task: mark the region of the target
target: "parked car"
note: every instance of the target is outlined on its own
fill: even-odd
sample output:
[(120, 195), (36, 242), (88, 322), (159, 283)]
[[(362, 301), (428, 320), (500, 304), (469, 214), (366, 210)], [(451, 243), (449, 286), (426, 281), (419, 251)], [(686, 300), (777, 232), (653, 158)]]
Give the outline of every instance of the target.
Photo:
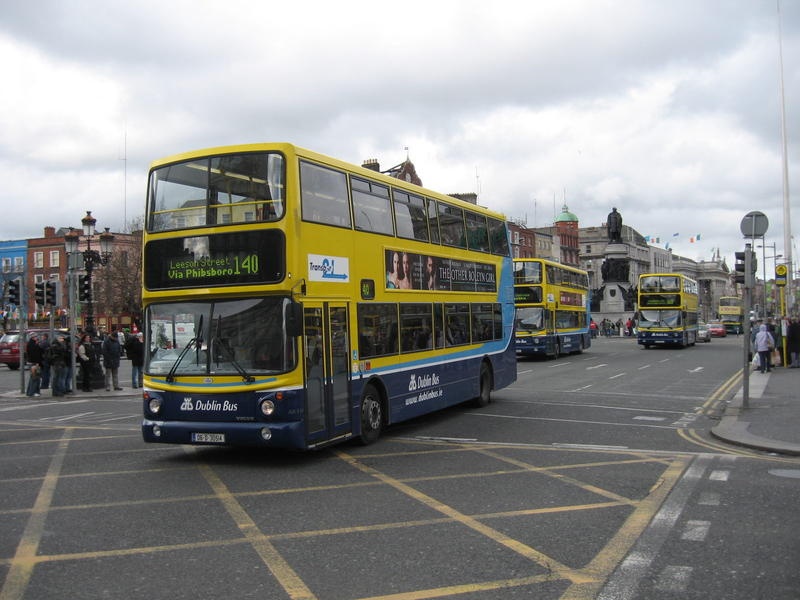
[(12, 370), (18, 369), (20, 365), (19, 342), (20, 332), (6, 332), (0, 339), (0, 363), (5, 364)]
[(711, 337), (727, 337), (727, 332), (724, 324), (720, 322), (710, 322), (707, 326)]
[(696, 342), (702, 342), (707, 343), (711, 341), (711, 336), (707, 324), (703, 322), (698, 323), (698, 328)]
[[(0, 364), (6, 364), (10, 369), (15, 370), (20, 367), (19, 341), (20, 335), (18, 331), (8, 331), (0, 339)], [(45, 329), (29, 329), (23, 342), (26, 345), (32, 334), (37, 334), (40, 338), (45, 334), (49, 334), (51, 330)], [(68, 335), (67, 329), (55, 329), (53, 334), (61, 334)]]

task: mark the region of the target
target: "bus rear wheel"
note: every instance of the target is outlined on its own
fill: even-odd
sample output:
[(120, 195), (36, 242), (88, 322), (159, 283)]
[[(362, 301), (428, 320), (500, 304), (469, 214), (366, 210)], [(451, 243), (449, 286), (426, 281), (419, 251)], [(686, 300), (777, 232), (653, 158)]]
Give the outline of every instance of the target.
[(491, 401), (492, 378), (489, 368), (486, 363), (482, 363), (480, 368), (479, 379), (479, 394), (473, 401), (473, 406), (478, 408), (487, 406)]
[(383, 408), (381, 396), (376, 388), (370, 384), (366, 384), (362, 398), (360, 411), (361, 419), (361, 432), (359, 438), (360, 442), (364, 445), (368, 445), (373, 443), (379, 439), (383, 426)]

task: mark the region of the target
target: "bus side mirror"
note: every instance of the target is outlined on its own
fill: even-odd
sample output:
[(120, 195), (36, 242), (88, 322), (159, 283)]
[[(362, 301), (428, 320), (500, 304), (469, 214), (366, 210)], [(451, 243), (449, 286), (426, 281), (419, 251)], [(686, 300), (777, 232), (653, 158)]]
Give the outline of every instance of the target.
[(302, 304), (292, 300), (286, 307), (285, 316), (287, 334), (291, 337), (296, 337), (302, 335), (303, 325), (303, 311)]

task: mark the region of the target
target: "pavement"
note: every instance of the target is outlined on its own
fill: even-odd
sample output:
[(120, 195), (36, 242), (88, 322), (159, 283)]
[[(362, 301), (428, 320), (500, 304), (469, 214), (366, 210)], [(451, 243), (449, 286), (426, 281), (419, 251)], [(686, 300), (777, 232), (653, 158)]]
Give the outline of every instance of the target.
[(749, 389), (748, 400), (745, 407), (742, 387), (729, 402), (719, 424), (711, 429), (711, 433), (719, 439), (733, 444), (777, 454), (800, 456), (800, 368), (775, 367), (769, 372), (764, 374), (753, 370), (749, 374)]

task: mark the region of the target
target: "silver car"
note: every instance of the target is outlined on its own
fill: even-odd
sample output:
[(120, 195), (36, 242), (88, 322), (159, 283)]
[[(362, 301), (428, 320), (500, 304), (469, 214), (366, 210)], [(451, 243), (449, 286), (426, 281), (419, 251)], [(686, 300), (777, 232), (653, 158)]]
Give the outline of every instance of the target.
[(703, 342), (707, 343), (711, 341), (711, 336), (706, 323), (701, 322), (698, 323), (698, 327), (696, 341), (699, 342)]

